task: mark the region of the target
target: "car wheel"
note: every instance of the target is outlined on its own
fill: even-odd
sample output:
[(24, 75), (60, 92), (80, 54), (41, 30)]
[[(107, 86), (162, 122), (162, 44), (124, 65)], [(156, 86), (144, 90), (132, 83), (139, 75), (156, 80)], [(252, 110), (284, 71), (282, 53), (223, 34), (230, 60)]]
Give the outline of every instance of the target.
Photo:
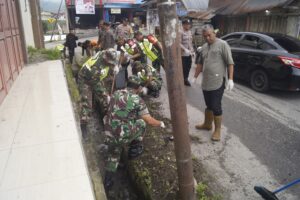
[(267, 73), (262, 70), (256, 70), (252, 72), (251, 77), (250, 83), (252, 88), (256, 91), (261, 92), (266, 92), (269, 88), (269, 79)]

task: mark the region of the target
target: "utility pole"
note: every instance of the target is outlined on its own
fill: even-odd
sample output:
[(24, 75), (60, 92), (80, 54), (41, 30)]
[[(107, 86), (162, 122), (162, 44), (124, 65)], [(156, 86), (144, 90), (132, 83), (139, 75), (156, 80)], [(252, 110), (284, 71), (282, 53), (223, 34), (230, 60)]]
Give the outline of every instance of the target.
[(53, 27), (52, 33), (51, 36), (50, 41), (52, 41), (53, 36), (55, 28), (56, 27), (59, 16), (59, 15), (63, 1), (64, 0), (61, 0), (59, 8), (57, 14), (54, 26)]
[(185, 92), (182, 68), (181, 51), (179, 44), (178, 21), (176, 10), (176, 0), (157, 0), (157, 4), (160, 24), (160, 33), (162, 37), (162, 43), (164, 55), (164, 67), (166, 74), (170, 108), (174, 137), (175, 147), (175, 151), (177, 167), (179, 187), (180, 200), (195, 200), (193, 170), (191, 154), (190, 141), (188, 130), (187, 110), (186, 105)]

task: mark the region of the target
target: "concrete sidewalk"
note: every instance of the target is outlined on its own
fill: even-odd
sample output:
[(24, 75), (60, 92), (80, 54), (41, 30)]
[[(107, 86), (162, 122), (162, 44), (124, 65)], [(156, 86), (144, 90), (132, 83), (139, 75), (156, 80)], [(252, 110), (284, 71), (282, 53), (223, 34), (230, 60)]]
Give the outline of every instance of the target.
[(13, 200), (17, 199), (28, 200), (90, 200), (94, 199), (94, 195), (84, 156), (79, 134), (77, 128), (61, 61), (49, 61), (42, 63), (28, 66), (24, 68), (4, 101), (0, 107), (0, 200)]

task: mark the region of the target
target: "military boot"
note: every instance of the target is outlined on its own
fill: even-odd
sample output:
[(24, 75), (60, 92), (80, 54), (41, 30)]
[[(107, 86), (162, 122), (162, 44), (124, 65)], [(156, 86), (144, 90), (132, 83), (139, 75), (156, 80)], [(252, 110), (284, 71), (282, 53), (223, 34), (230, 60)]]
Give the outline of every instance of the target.
[(133, 140), (130, 144), (128, 151), (128, 155), (129, 159), (131, 159), (137, 157), (143, 153), (143, 146), (142, 142), (135, 140)]
[(108, 171), (105, 172), (104, 187), (107, 193), (112, 187), (113, 185), (113, 178), (114, 172)]
[(206, 109), (205, 112), (205, 116), (204, 123), (202, 124), (196, 125), (195, 128), (201, 130), (211, 130), (212, 128), (213, 116), (213, 112), (210, 110)]
[(214, 116), (215, 131), (214, 132), (211, 139), (213, 140), (211, 141), (220, 141), (221, 137), (221, 128), (222, 116)]

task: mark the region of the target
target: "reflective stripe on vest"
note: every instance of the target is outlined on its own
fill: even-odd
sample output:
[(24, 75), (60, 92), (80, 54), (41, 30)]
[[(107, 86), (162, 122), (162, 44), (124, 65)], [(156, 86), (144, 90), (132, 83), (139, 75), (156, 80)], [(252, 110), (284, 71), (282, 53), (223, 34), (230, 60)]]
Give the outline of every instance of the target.
[(147, 56), (152, 62), (156, 60), (158, 58), (156, 54), (152, 51), (152, 47), (153, 47), (152, 43), (150, 43), (148, 39), (144, 39), (143, 42), (139, 42), (139, 45), (145, 55), (147, 55)]
[(98, 53), (94, 55), (94, 56), (90, 58), (84, 63), (82, 67), (86, 67), (87, 69), (91, 70), (91, 67), (93, 67), (97, 61), (99, 57), (101, 54), (101, 52), (98, 52)]
[(109, 67), (104, 67), (106, 68), (101, 69), (100, 81), (101, 81), (107, 77), (109, 73)]
[(128, 44), (125, 44), (125, 46), (121, 46), (121, 49), (125, 52), (126, 52), (131, 55), (134, 55), (134, 50), (131, 48), (130, 48)]

